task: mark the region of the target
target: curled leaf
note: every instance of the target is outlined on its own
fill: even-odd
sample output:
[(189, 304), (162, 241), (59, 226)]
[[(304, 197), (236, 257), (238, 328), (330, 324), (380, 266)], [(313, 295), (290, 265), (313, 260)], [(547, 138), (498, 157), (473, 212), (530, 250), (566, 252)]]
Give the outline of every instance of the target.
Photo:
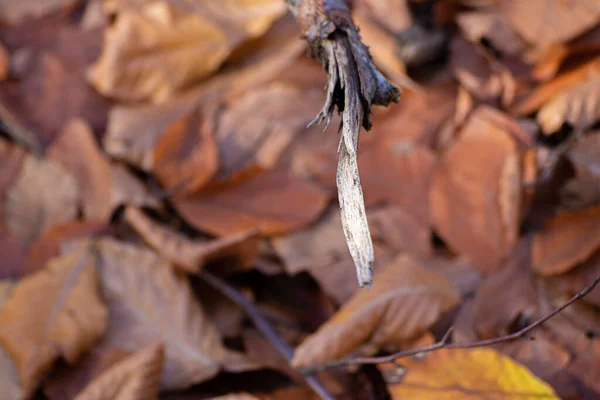
[(422, 333), (438, 320), (441, 314), (456, 305), (460, 299), (455, 288), (440, 273), (427, 269), (423, 261), (407, 256), (400, 256), (375, 276), (371, 290), (357, 292), (333, 317), (315, 333), (307, 338), (296, 350), (292, 363), (299, 368), (328, 362), (345, 356), (362, 346), (366, 346), (369, 352), (389, 347), (396, 347)]

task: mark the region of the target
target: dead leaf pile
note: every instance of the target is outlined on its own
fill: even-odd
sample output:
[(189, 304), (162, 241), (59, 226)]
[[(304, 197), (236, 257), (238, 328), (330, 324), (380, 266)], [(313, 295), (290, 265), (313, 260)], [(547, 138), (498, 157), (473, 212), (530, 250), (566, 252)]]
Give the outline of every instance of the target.
[[(398, 105), (372, 108), (372, 130), (361, 135), (357, 158), (375, 256), (374, 281), (370, 290), (359, 289), (342, 227), (336, 186), (340, 117), (334, 115), (329, 132), (309, 125), (326, 101), (326, 71), (307, 55), (300, 28), (283, 0), (46, 0), (0, 0), (0, 399), (201, 399), (317, 399), (301, 369), (358, 356), (369, 357), (436, 343), (452, 327), (451, 343), (467, 343), (517, 332), (555, 309), (600, 276), (600, 5), (594, 0), (469, 1), (353, 0), (352, 16), (379, 70), (404, 90)], [(597, 289), (522, 339), (479, 349), (444, 349), (372, 367), (331, 369), (314, 376), (335, 398), (450, 399), (588, 399), (600, 397), (600, 295)], [(229, 284), (295, 352), (284, 360), (270, 337), (227, 296), (232, 294), (209, 285), (208, 273)], [(339, 0), (290, 1), (299, 12), (324, 9)]]

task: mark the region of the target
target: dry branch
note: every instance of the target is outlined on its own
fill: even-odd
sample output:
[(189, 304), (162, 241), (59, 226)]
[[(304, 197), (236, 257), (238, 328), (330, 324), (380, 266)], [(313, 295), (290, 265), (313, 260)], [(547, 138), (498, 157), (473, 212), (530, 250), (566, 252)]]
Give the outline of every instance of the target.
[(326, 88), (326, 101), (321, 111), (311, 124), (326, 122), (326, 129), (329, 124), (336, 106), (342, 115), (340, 144), (338, 149), (339, 159), (336, 179), (343, 227), (347, 243), (357, 271), (358, 282), (360, 286), (371, 285), (374, 252), (366, 216), (363, 195), (358, 171), (357, 156), (360, 128), (370, 129), (369, 115), (371, 105), (387, 105), (392, 101), (397, 102), (399, 98), (399, 90), (390, 84), (374, 65), (368, 49), (361, 41), (360, 35), (351, 18), (349, 9), (344, 0), (287, 0), (289, 7), (296, 18), (307, 42), (312, 56), (319, 60), (328, 73), (328, 82)]

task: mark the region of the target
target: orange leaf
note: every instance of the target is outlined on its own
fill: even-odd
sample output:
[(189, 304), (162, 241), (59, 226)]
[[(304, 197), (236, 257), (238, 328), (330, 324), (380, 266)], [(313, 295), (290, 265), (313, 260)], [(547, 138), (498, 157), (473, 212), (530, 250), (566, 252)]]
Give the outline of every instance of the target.
[(478, 400), (499, 398), (509, 400), (532, 400), (541, 398), (559, 400), (551, 387), (536, 377), (526, 368), (507, 357), (503, 356), (491, 349), (459, 349), (453, 350), (441, 349), (418, 358), (402, 359), (402, 365), (405, 371), (399, 383), (390, 386), (390, 391), (394, 400), (406, 399), (417, 400), (432, 400), (436, 399), (453, 400)]
[(46, 268), (21, 280), (15, 287), (0, 312), (0, 342), (16, 363), (22, 386), (27, 390), (34, 389), (55, 360), (61, 356), (70, 363), (74, 363), (82, 353), (89, 349), (106, 330), (107, 316), (106, 309), (100, 297), (94, 261), (86, 246), (82, 246), (68, 255), (53, 259), (48, 264)]
[(451, 248), (466, 256), (481, 270), (488, 271), (498, 268), (515, 244), (518, 236), (521, 193), (521, 158), (516, 144), (510, 135), (509, 130), (486, 116), (489, 111), (495, 115), (495, 111), (480, 107), (471, 116), (463, 129), (460, 137), (444, 155), (437, 168), (430, 194), (431, 211), (435, 228)]
[(164, 352), (162, 344), (149, 344), (135, 353), (114, 365), (97, 377), (77, 396), (74, 400), (147, 400), (158, 399), (160, 383), (160, 376), (164, 361)]
[(197, 110), (191, 114), (173, 123), (162, 136), (154, 149), (154, 159), (152, 171), (157, 178), (166, 189), (186, 193), (202, 188), (217, 172), (219, 162), (217, 148), (213, 135), (212, 124), (200, 111)]
[(438, 320), (441, 314), (455, 306), (459, 300), (458, 294), (451, 284), (440, 274), (425, 267), (426, 262), (405, 255), (398, 258), (375, 276), (373, 286), (367, 291), (359, 291), (342, 307), (334, 317), (308, 338), (297, 348), (292, 362), (294, 366), (301, 367), (323, 363), (343, 357), (362, 346), (366, 346), (370, 353), (389, 346), (397, 346), (421, 334)]
[(557, 275), (567, 272), (590, 257), (600, 246), (600, 205), (593, 208), (574, 212), (561, 214), (555, 217), (542, 231), (535, 233), (533, 247), (533, 269), (541, 275)]
[(209, 190), (203, 191), (175, 200), (175, 206), (187, 221), (200, 230), (223, 236), (243, 232), (256, 228), (266, 235), (282, 234), (305, 226), (315, 220), (325, 207), (329, 197), (319, 187), (285, 172), (277, 171), (265, 171), (250, 176), (234, 177), (229, 181)]
[(156, 223), (136, 208), (128, 207), (125, 212), (125, 219), (149, 245), (156, 249), (161, 255), (188, 273), (197, 273), (206, 263), (220, 258), (235, 259), (231, 264), (236, 268), (244, 268), (258, 256), (259, 235), (256, 230), (236, 234), (212, 241), (191, 240), (178, 233)]

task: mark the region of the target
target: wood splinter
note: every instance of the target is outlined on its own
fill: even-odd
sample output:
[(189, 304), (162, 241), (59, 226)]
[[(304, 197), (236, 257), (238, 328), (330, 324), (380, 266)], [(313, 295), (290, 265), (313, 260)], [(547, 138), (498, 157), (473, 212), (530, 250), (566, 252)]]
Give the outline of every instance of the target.
[(343, 118), (340, 126), (341, 136), (338, 150), (339, 159), (336, 177), (343, 229), (348, 246), (357, 271), (358, 284), (362, 287), (371, 285), (374, 259), (374, 251), (366, 215), (357, 162), (358, 145), (361, 125), (368, 131), (371, 126), (369, 119), (371, 104), (387, 106), (391, 102), (398, 102), (400, 93), (376, 68), (367, 48), (362, 42), (358, 31), (351, 18), (349, 8), (344, 0), (286, 0), (289, 7), (296, 18), (310, 49), (311, 55), (319, 60), (328, 74), (325, 104), (316, 118), (310, 125), (325, 122), (327, 130), (336, 105)]

